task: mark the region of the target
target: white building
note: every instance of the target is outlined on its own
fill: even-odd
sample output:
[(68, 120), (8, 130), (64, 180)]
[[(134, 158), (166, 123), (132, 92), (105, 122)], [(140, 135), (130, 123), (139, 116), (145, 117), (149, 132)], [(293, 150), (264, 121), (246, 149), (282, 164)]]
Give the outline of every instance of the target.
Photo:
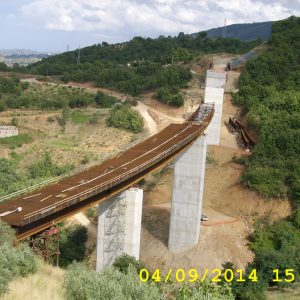
[(0, 126), (0, 138), (8, 137), (13, 136), (19, 135), (18, 134), (18, 129), (14, 126)]

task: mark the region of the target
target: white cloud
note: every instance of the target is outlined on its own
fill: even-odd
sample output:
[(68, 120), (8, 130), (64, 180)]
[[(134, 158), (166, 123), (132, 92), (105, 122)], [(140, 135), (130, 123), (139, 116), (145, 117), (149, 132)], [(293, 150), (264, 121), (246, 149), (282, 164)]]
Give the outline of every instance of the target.
[[(156, 34), (175, 34), (181, 31), (190, 33), (214, 27), (222, 26), (225, 16), (227, 19), (227, 23), (254, 22), (268, 20), (277, 20), (287, 17), (292, 13), (298, 15), (300, 14), (299, 1), (243, 0), (218, 0), (220, 1), (200, 0), (142, 0), (138, 1), (128, 0), (52, 0), (34, 0), (27, 4), (22, 6), (21, 11), (25, 17), (34, 18), (48, 29), (67, 31), (76, 31), (93, 32), (98, 35), (110, 35), (114, 41), (114, 36), (122, 36), (126, 37), (136, 35), (140, 35), (144, 36)], [(290, 3), (295, 2), (294, 6)]]

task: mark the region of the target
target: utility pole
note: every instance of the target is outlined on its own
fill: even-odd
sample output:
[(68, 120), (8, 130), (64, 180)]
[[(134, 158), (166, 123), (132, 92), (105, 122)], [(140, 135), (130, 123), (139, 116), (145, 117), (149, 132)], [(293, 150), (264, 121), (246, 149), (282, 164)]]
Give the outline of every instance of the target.
[(80, 63), (80, 44), (78, 48), (77, 62), (77, 67)]
[(67, 44), (67, 52), (69, 52), (69, 44)]
[(222, 36), (224, 38), (226, 38), (226, 17), (225, 17), (223, 29)]

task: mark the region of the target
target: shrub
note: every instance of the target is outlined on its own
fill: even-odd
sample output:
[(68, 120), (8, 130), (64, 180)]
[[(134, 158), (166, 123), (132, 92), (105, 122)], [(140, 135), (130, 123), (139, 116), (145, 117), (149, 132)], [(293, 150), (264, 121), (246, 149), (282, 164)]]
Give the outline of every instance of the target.
[(298, 229), (300, 229), (300, 209), (298, 209), (294, 212), (293, 217), (293, 225)]
[(87, 229), (84, 225), (75, 224), (74, 225), (63, 227), (61, 231), (60, 248), (60, 256), (59, 263), (61, 267), (66, 267), (74, 261), (80, 262), (84, 260), (85, 256), (86, 246), (85, 248), (85, 243), (87, 239)]
[(13, 232), (10, 227), (0, 220), (0, 264), (1, 268), (0, 277), (0, 294), (7, 292), (8, 286), (9, 281), (18, 276), (26, 276), (37, 271), (37, 262), (36, 258), (27, 245), (24, 244), (17, 248), (13, 247), (12, 243), (15, 237)]
[(65, 73), (61, 76), (61, 80), (65, 83), (66, 83), (70, 81), (70, 74), (69, 73)]
[(47, 81), (47, 77), (42, 75), (37, 75), (36, 78), (36, 80), (41, 81)]
[(51, 123), (55, 122), (55, 118), (51, 116), (50, 115), (47, 119), (47, 122)]
[(93, 114), (89, 119), (89, 123), (92, 124), (97, 124), (101, 115), (99, 114), (101, 113), (97, 112)]
[(22, 90), (25, 90), (29, 88), (30, 87), (30, 83), (26, 81), (22, 82), (20, 84)]
[(233, 295), (230, 285), (226, 282), (221, 285), (218, 285), (212, 282), (208, 281), (201, 282), (196, 282), (193, 286), (185, 284), (181, 285), (176, 293), (176, 299), (183, 299), (196, 300), (201, 299), (206, 300), (234, 300), (235, 298)]
[(179, 107), (183, 106), (184, 102), (184, 100), (182, 94), (178, 93), (179, 94), (174, 95), (172, 98), (171, 104), (175, 106)]
[(15, 238), (15, 233), (13, 229), (0, 219), (0, 246), (1, 246), (6, 243), (6, 244), (11, 245), (12, 245)]
[(86, 267), (82, 264), (72, 264), (68, 270), (65, 277), (65, 285), (67, 293), (67, 299), (74, 300), (102, 299), (119, 300), (135, 299), (146, 300), (161, 299), (159, 290), (156, 286), (141, 282), (137, 274), (137, 270), (131, 265), (128, 270), (127, 274), (124, 274), (115, 269), (111, 268), (104, 269), (102, 272), (88, 271)]
[(105, 108), (111, 108), (116, 103), (120, 101), (116, 98), (112, 96), (107, 95), (104, 93), (100, 91), (98, 91), (95, 97), (95, 101), (98, 106)]
[(113, 267), (120, 271), (121, 273), (126, 274), (128, 273), (129, 267), (131, 264), (136, 269), (138, 274), (139, 274), (140, 270), (146, 267), (144, 265), (141, 261), (135, 259), (135, 257), (127, 255), (128, 254), (123, 254), (115, 259), (113, 263)]
[(90, 162), (90, 159), (88, 155), (85, 155), (83, 159), (81, 160), (81, 164), (85, 165)]
[(66, 173), (70, 171), (74, 168), (72, 165), (58, 166), (57, 165), (53, 163), (52, 159), (49, 153), (47, 152), (41, 160), (36, 162), (31, 165), (30, 166), (28, 171), (29, 173), (30, 178), (36, 179), (37, 178), (44, 178), (56, 176), (59, 176)]
[(183, 105), (184, 104), (184, 100), (182, 94), (178, 93), (177, 94), (173, 92), (176, 92), (176, 89), (172, 91), (171, 90), (169, 87), (161, 87), (158, 91), (156, 95), (157, 98), (161, 101), (167, 104), (179, 107)]
[(6, 107), (5, 103), (1, 102), (0, 103), (0, 112), (1, 112), (5, 111)]
[(6, 194), (14, 191), (14, 185), (15, 187), (18, 183), (18, 182), (22, 180), (21, 176), (18, 175), (16, 171), (12, 162), (4, 158), (0, 158), (0, 195)]
[(93, 219), (97, 214), (97, 208), (93, 208), (91, 207), (86, 210), (86, 215), (89, 219)]
[(61, 116), (57, 116), (56, 118), (58, 123), (61, 127), (61, 131), (64, 132), (65, 132), (65, 128), (67, 124), (67, 122), (70, 116), (70, 112), (68, 107), (64, 107), (62, 111)]
[(132, 110), (129, 106), (125, 105), (120, 105), (111, 110), (111, 114), (107, 122), (109, 126), (128, 130), (134, 132), (132, 133), (137, 133), (142, 131), (143, 129), (144, 123), (143, 119), (139, 113), (135, 111)]
[(69, 106), (72, 108), (81, 108), (86, 107), (90, 104), (89, 99), (88, 99), (81, 97), (77, 97), (79, 98), (74, 98), (69, 101)]
[(18, 126), (19, 124), (19, 122), (17, 118), (15, 117), (13, 117), (11, 121), (11, 125), (14, 126)]

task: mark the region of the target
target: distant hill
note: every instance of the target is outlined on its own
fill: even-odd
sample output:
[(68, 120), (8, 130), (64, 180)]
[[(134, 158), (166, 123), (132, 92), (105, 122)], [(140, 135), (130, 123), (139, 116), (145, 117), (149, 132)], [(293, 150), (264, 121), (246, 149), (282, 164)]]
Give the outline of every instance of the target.
[[(226, 37), (229, 38), (234, 38), (247, 41), (252, 40), (260, 39), (264, 40), (268, 40), (269, 39), (271, 35), (272, 25), (273, 21), (268, 21), (270, 22), (249, 23), (241, 24), (234, 24), (226, 26)], [(225, 27), (217, 27), (219, 28), (214, 28), (207, 31), (208, 36), (212, 38), (221, 37), (223, 36), (223, 28)], [(196, 33), (192, 35), (196, 36), (198, 34)]]
[(15, 63), (17, 63), (21, 66), (25, 66), (27, 65), (41, 60), (41, 59), (49, 57), (51, 53), (40, 52), (24, 49), (0, 49), (0, 61), (5, 63), (9, 66), (11, 66)]
[(52, 54), (50, 54), (50, 53), (34, 51), (27, 49), (0, 49), (0, 55), (5, 57), (16, 56), (20, 57), (37, 56), (39, 57), (44, 56), (42, 57), (47, 57)]

